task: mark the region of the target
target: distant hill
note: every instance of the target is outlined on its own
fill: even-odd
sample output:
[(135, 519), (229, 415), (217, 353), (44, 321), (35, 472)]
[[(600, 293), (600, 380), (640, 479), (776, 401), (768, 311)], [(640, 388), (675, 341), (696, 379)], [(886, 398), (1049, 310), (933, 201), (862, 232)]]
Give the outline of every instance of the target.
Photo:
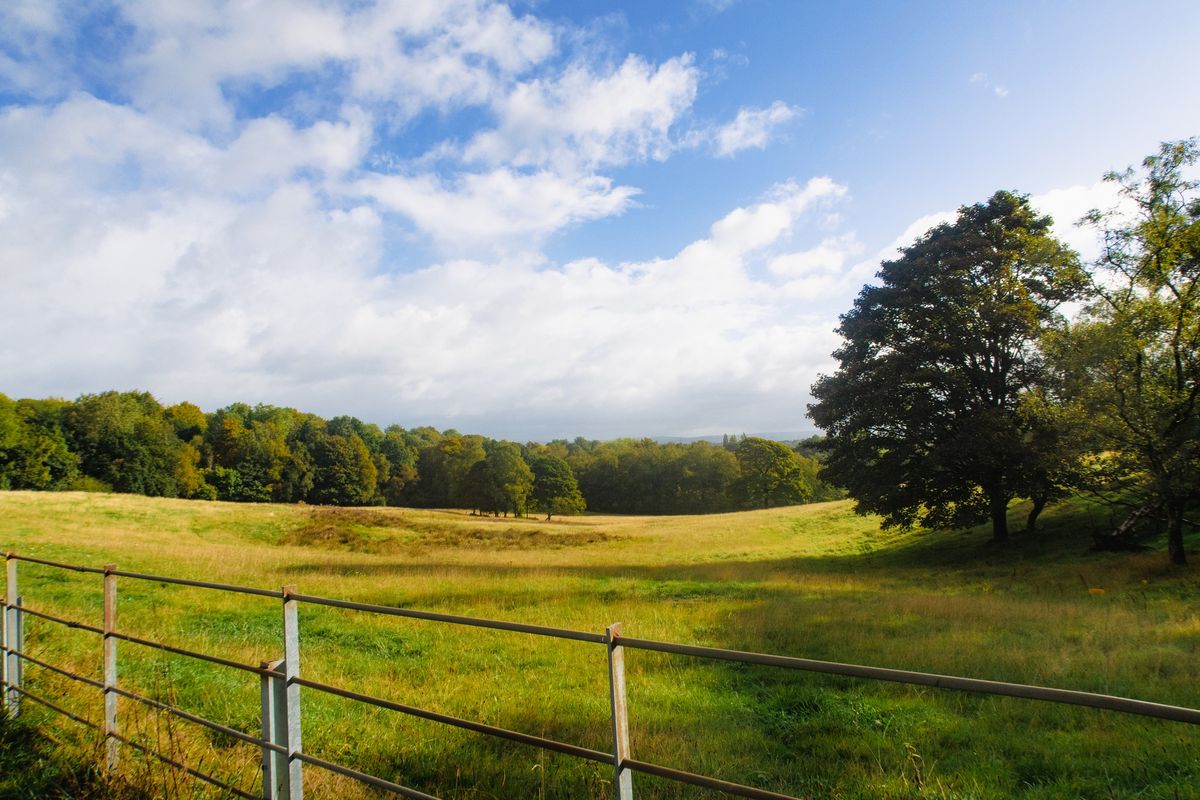
[[(816, 429), (781, 432), (756, 432), (748, 433), (744, 435), (788, 443), (797, 442), (815, 435), (820, 435), (820, 431)], [(652, 437), (654, 441), (661, 444), (678, 443), (685, 444), (700, 441), (705, 441), (717, 444), (721, 444), (725, 436), (742, 436), (742, 431), (736, 434), (730, 433), (688, 437), (674, 436), (658, 436)]]

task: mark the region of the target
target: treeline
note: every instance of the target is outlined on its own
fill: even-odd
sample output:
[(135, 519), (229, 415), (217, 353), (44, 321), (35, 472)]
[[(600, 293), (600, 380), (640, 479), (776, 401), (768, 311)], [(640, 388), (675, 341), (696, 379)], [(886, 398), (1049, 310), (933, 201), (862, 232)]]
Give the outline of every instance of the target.
[(150, 393), (111, 391), (75, 399), (12, 400), (0, 393), (0, 489), (115, 491), (157, 496), (237, 501), (465, 508), (493, 514), (575, 514), (587, 509), (611, 513), (673, 514), (718, 512), (807, 502), (835, 497), (839, 493), (820, 479), (816, 451), (752, 437), (726, 437), (725, 443), (660, 444), (648, 439), (604, 442), (584, 440), (521, 444), (431, 428), (380, 427), (349, 416), (326, 419), (290, 408), (236, 403), (208, 414), (188, 401), (164, 407)]

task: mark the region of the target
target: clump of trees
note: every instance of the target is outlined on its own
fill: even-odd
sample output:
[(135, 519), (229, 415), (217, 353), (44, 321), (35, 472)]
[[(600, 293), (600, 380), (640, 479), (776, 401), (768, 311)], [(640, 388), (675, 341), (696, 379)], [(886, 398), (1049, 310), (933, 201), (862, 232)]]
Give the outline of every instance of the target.
[(1138, 527), (1165, 527), (1171, 562), (1185, 564), (1184, 531), (1188, 513), (1200, 505), (1200, 219), (1200, 182), (1186, 177), (1200, 158), (1197, 139), (1164, 144), (1158, 153), (1145, 159), (1141, 173), (1131, 169), (1105, 177), (1118, 184), (1129, 210), (1095, 211), (1087, 219), (1104, 233), (1105, 248), (1092, 276), (1090, 305), (1081, 320), (1050, 340), (1048, 352), (1059, 379), (1057, 397), (1068, 413), (1090, 422), (1083, 428), (1090, 438), (1091, 486), (1115, 494), (1131, 508), (1125, 522), (1108, 538), (1111, 546), (1124, 546), (1137, 539)]
[(295, 409), (236, 403), (208, 414), (188, 401), (164, 408), (149, 392), (109, 392), (82, 396), (75, 400), (12, 400), (0, 394), (0, 489), (98, 489), (160, 496), (254, 502), (301, 502), (342, 505), (389, 505), (468, 508), (479, 514), (520, 515), (536, 512), (548, 516), (579, 514), (588, 509), (613, 513), (675, 514), (716, 512), (829, 499), (839, 492), (818, 478), (819, 460), (780, 443), (745, 437), (726, 438), (725, 443), (660, 444), (649, 439), (604, 442), (583, 440), (520, 444), (425, 427), (381, 427), (346, 415), (327, 420)]
[[(1101, 546), (1128, 546), (1140, 534), (1167, 531), (1171, 561), (1183, 564), (1186, 515), (1200, 503), (1200, 312), (1200, 184), (1186, 176), (1199, 157), (1196, 139), (1166, 144), (1141, 167), (1105, 176), (1120, 185), (1125, 204), (1116, 210), (1092, 212), (1085, 221), (1103, 231), (1105, 246), (1099, 261), (1084, 268), (1075, 253), (1050, 235), (1050, 219), (1033, 211), (1027, 196), (1001, 191), (985, 202), (961, 208), (954, 222), (937, 226), (880, 268), (877, 285), (866, 286), (838, 328), (846, 343), (835, 353), (840, 368), (813, 385), (812, 418), (828, 432), (826, 478), (847, 488), (861, 512), (881, 514), (885, 526), (961, 527), (990, 520), (995, 541), (1008, 539), (1007, 509), (1014, 497), (1032, 499), (1029, 531), (1047, 502), (1084, 490), (1132, 510), (1115, 532), (1099, 538)], [(1083, 302), (1083, 314), (1071, 322), (1059, 310), (1069, 301)]]
[(1046, 330), (1063, 322), (1055, 310), (1083, 290), (1084, 276), (1074, 252), (1049, 235), (1051, 220), (1033, 211), (1027, 197), (1001, 191), (984, 203), (961, 208), (956, 221), (936, 226), (894, 260), (882, 263), (878, 285), (865, 287), (851, 310), (840, 319), (845, 345), (835, 353), (841, 367), (835, 375), (820, 378), (813, 388), (812, 418), (831, 434), (830, 477), (850, 491), (862, 511), (880, 514), (887, 526), (959, 527), (990, 519), (995, 540), (1007, 539), (1007, 505), (1012, 498), (1036, 480), (1030, 427), (1019, 412), (1022, 395), (1045, 382), (1045, 366), (1036, 344)]

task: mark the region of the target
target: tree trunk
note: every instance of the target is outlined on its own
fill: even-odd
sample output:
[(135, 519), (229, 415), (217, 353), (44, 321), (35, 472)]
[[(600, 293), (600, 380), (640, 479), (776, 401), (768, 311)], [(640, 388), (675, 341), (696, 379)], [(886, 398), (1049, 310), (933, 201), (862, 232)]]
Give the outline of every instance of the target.
[(1044, 495), (1036, 495), (1031, 498), (1032, 502), (1032, 507), (1028, 515), (1025, 529), (1026, 533), (1035, 533), (1037, 520), (1047, 503), (1047, 501)]
[(996, 488), (988, 492), (989, 496), (993, 534), (992, 541), (998, 543), (1008, 542), (1009, 537), (1007, 521), (1007, 514), (1008, 498), (1002, 490)]
[(1186, 555), (1184, 547), (1183, 530), (1184, 504), (1180, 502), (1174, 502), (1167, 505), (1168, 527), (1168, 550), (1171, 563), (1181, 565), (1186, 564)]

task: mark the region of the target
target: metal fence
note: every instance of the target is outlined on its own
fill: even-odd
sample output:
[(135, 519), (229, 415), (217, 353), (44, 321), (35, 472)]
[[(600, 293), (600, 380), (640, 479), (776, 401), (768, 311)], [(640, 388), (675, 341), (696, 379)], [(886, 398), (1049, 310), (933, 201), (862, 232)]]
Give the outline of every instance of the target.
[[(797, 800), (788, 795), (638, 760), (632, 757), (623, 653), (627, 648), (835, 675), (1069, 704), (1200, 725), (1200, 710), (1086, 692), (680, 644), (623, 636), (619, 622), (607, 627), (604, 633), (581, 631), (376, 605), (301, 594), (292, 586), (271, 590), (123, 571), (111, 564), (101, 568), (67, 564), (8, 553), (3, 621), (3, 689), (6, 709), (18, 716), (23, 698), (32, 700), (80, 724), (101, 730), (106, 740), (106, 769), (116, 769), (121, 745), (129, 746), (233, 795), (254, 800), (302, 800), (304, 765), (334, 772), (380, 790), (419, 800), (437, 800), (431, 795), (303, 752), (300, 689), (304, 688), (493, 737), (612, 766), (614, 800), (632, 800), (632, 773), (641, 773), (743, 797), (764, 800)], [(578, 641), (603, 646), (607, 655), (612, 733), (612, 749), (601, 751), (394, 702), (301, 677), (298, 605), (305, 604)], [(179, 585), (270, 598), (281, 601), (280, 659), (250, 665), (122, 633), (117, 628), (117, 578)], [(124, 642), (259, 675), (261, 684), (261, 736), (248, 734), (124, 688), (118, 682), (117, 642)], [(121, 734), (118, 700), (123, 698), (262, 749), (262, 795), (253, 794), (192, 768)], [(65, 619), (25, 605), (18, 589), (18, 562), (103, 576), (103, 627)], [(100, 682), (47, 662), (24, 651), (24, 627), (27, 616), (102, 636), (103, 678)], [(23, 672), (26, 662), (101, 691), (103, 722), (101, 726), (26, 689)]]

